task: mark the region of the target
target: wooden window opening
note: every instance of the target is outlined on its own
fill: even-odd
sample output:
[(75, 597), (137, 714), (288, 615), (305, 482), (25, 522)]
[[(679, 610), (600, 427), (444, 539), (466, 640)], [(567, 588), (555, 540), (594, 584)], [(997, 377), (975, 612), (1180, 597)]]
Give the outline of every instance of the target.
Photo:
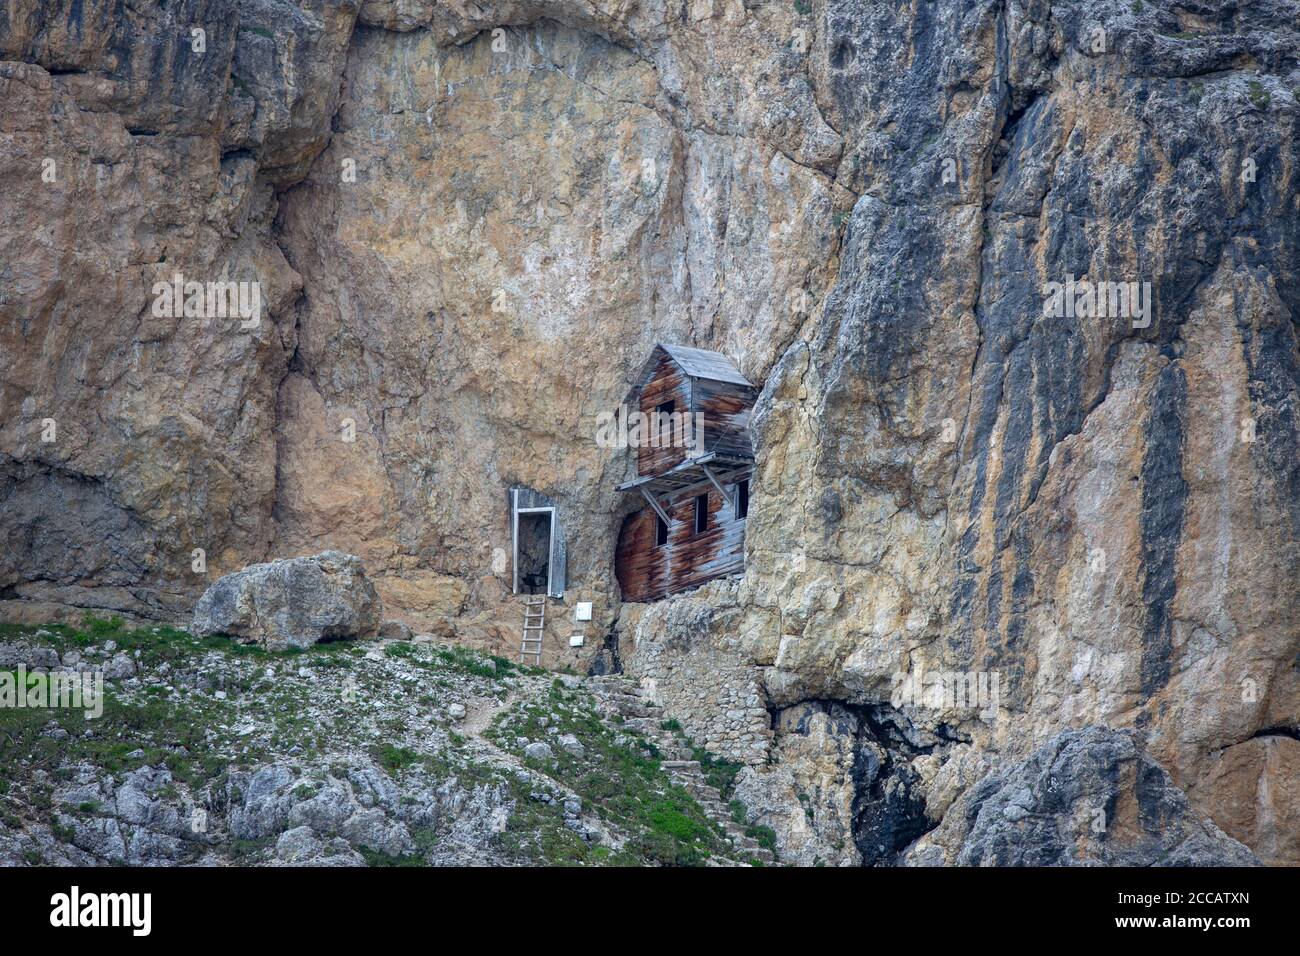
[(675, 400), (669, 400), (656, 406), (655, 413), (651, 426), (651, 443), (653, 447), (673, 447), (673, 416), (675, 409)]
[(694, 501), (695, 505), (694, 516), (694, 530), (695, 534), (701, 534), (708, 528), (708, 494), (703, 494), (695, 497)]
[(736, 483), (735, 494), (735, 516), (737, 520), (742, 520), (747, 517), (749, 502), (749, 479), (743, 479)]
[(665, 545), (668, 540), (668, 525), (662, 518), (657, 515), (655, 517), (656, 522), (655, 545), (657, 547)]

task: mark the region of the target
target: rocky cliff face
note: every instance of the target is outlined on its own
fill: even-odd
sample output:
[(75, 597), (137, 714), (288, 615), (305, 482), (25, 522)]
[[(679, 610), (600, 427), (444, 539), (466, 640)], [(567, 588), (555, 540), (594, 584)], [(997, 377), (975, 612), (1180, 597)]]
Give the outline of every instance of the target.
[[(1296, 124), (1300, 5), (1290, 2), (692, 1), (688, 3), (192, 0), (168, 3), (13, 3), (0, 16), (0, 535), (0, 611), (31, 621), (86, 607), (181, 620), (212, 578), (251, 562), (338, 547), (363, 557), (389, 612), (474, 644), (509, 650), (519, 625), (498, 549), (509, 547), (505, 490), (526, 485), (557, 501), (569, 546), (570, 595), (597, 604), (586, 648), (571, 653), (558, 631), (549, 663), (583, 666), (605, 632), (666, 700), (688, 697), (696, 654), (735, 678), (718, 692), (742, 717), (696, 714), (696, 736), (756, 755), (739, 785), (792, 859), (893, 862), (982, 778), (1089, 723), (1131, 729), (1193, 808), (1268, 861), (1300, 862), (1295, 822), (1300, 698), (1300, 367)], [(724, 350), (762, 390), (754, 436), (759, 455), (743, 579), (648, 607), (621, 607), (611, 565), (629, 456), (595, 446), (596, 414), (618, 404), (632, 373), (658, 339)], [(259, 321), (166, 314), (153, 288), (176, 277), (259, 282)], [(1136, 300), (1076, 298), (1060, 315), (1045, 314), (1048, 283), (1124, 283)], [(970, 683), (978, 702), (906, 692), (927, 672)]]

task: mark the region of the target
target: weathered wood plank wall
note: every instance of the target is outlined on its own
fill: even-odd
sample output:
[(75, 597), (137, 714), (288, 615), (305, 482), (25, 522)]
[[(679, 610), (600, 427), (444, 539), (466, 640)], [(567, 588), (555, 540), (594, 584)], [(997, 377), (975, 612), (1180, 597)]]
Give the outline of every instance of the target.
[(656, 516), (649, 506), (627, 517), (623, 524), (616, 553), (616, 573), (625, 601), (641, 602), (654, 600), (704, 583), (714, 578), (744, 571), (744, 520), (736, 520), (731, 508), (715, 490), (708, 493), (709, 528), (697, 535), (694, 531), (694, 495), (689, 495), (664, 505), (672, 519), (667, 544), (655, 546)]
[(705, 429), (704, 451), (745, 458), (753, 457), (748, 430), (755, 391), (745, 386), (707, 380), (695, 380), (692, 384), (696, 411), (704, 413)]
[[(640, 394), (640, 410), (647, 415), (654, 415), (657, 406), (670, 401), (674, 402), (676, 413), (686, 413), (690, 411), (691, 382), (681, 371), (680, 367), (667, 355), (663, 355)], [(688, 450), (683, 447), (673, 447), (670, 442), (668, 447), (649, 447), (643, 444), (638, 449), (638, 473), (642, 475), (660, 473), (678, 464), (685, 459)]]

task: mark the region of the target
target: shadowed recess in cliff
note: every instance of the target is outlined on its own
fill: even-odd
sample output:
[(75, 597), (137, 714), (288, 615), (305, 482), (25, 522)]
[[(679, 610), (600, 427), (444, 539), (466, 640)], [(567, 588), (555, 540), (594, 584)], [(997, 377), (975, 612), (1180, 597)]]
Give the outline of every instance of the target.
[(860, 852), (863, 866), (891, 866), (897, 864), (902, 853), (916, 840), (936, 825), (926, 816), (926, 804), (919, 775), (910, 762), (916, 757), (931, 752), (936, 748), (919, 744), (910, 722), (903, 714), (886, 705), (847, 708), (858, 717), (856, 753), (853, 768), (854, 796), (852, 810), (852, 827), (854, 842)]
[[(0, 465), (0, 509), (5, 515), (3, 546), (0, 550), (0, 586), (39, 581), (79, 583), (89, 579), (108, 586), (132, 585), (140, 580), (154, 551), (153, 532), (140, 517), (114, 500), (111, 485), (101, 479), (61, 468), (9, 461)], [(89, 531), (94, 534), (95, 546), (69, 549), (68, 542)]]

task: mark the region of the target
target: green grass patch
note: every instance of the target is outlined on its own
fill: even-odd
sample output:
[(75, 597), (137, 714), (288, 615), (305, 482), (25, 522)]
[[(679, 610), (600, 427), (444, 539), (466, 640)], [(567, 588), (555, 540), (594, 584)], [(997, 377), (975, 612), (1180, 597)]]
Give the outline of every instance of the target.
[[(583, 694), (567, 690), (557, 679), (544, 699), (500, 715), (488, 733), (502, 748), (522, 755), (517, 738), (548, 741), (555, 755), (547, 761), (524, 760), (527, 765), (559, 782), (582, 798), (585, 808), (628, 836), (623, 852), (596, 855), (593, 847), (563, 827), (562, 808), (531, 799), (529, 785), (517, 784), (517, 807), (508, 830), (536, 837), (517, 841), (549, 863), (576, 863), (622, 865), (698, 865), (727, 850), (721, 834), (696, 800), (663, 770), (652, 746), (642, 735), (621, 732), (604, 723)], [(572, 733), (584, 746), (580, 757), (557, 745), (556, 737)], [(615, 743), (620, 738), (631, 743)]]
[(743, 802), (733, 798), (728, 803), (728, 808), (733, 821), (741, 825), (746, 835), (755, 840), (763, 847), (775, 854), (776, 850), (776, 832), (770, 827), (749, 822), (747, 808)]
[(390, 772), (397, 772), (422, 762), (422, 755), (413, 749), (386, 744), (376, 752), (375, 758), (380, 765)]
[(1257, 108), (1261, 110), (1267, 109), (1270, 103), (1271, 99), (1270, 95), (1259, 80), (1250, 80), (1248, 84), (1249, 97), (1252, 103)]
[(475, 676), (492, 680), (502, 680), (517, 672), (522, 673), (526, 670), (503, 657), (484, 655), (468, 648), (457, 646), (444, 647), (440, 646), (434, 648), (435, 659), (443, 665)]
[(45, 644), (56, 649), (61, 656), (70, 650), (85, 650), (95, 646), (106, 652), (107, 642), (112, 641), (117, 645), (112, 654), (124, 653), (136, 659), (143, 669), (150, 670), (165, 662), (174, 666), (215, 651), (232, 658), (244, 658), (268, 662), (301, 658), (307, 663), (322, 666), (344, 662), (363, 653), (365, 649), (357, 641), (335, 641), (318, 644), (308, 648), (290, 648), (283, 651), (269, 651), (258, 644), (246, 644), (226, 635), (195, 636), (186, 631), (163, 625), (128, 626), (117, 615), (106, 618), (87, 615), (80, 626), (50, 624), (39, 627), (28, 625), (0, 624), (0, 641), (11, 640)]
[[(108, 686), (104, 688), (103, 713), (98, 719), (85, 719), (83, 711), (63, 708), (0, 708), (0, 777), (42, 769), (56, 775), (59, 769), (84, 761), (114, 773), (162, 763), (181, 781), (198, 786), (221, 771), (226, 762), (214, 754), (206, 732), (228, 714), (228, 702), (195, 698), (182, 705), (151, 696), (139, 701), (123, 699)], [(45, 727), (52, 721), (69, 734), (58, 740), (46, 734)]]
[(742, 768), (741, 764), (723, 759), (688, 741), (693, 756), (700, 764), (701, 770), (709, 784), (717, 790), (725, 801), (729, 798), (734, 787), (736, 777)]

